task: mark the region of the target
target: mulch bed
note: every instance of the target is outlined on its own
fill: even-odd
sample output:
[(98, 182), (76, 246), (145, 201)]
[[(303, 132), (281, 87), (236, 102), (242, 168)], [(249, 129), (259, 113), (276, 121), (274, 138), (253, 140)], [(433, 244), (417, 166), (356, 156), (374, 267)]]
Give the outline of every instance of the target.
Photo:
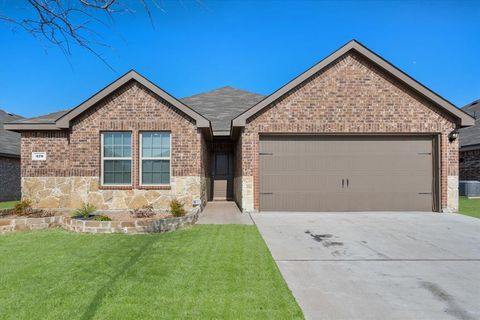
[(45, 210), (39, 209), (29, 209), (28, 211), (21, 215), (15, 214), (13, 209), (2, 209), (4, 210), (0, 210), (0, 219), (6, 218), (11, 219), (37, 218), (51, 217), (52, 216), (60, 215), (60, 213), (52, 211)]
[[(148, 217), (137, 217), (133, 215), (128, 212), (124, 212), (106, 213), (99, 212), (97, 215), (107, 216), (108, 217), (113, 221), (133, 221), (137, 220), (158, 219), (162, 219), (174, 217), (169, 213), (156, 213)], [(73, 217), (71, 218), (82, 220), (93, 220), (94, 216), (96, 215), (91, 215), (87, 218), (77, 217)], [(70, 217), (72, 215), (65, 215)]]

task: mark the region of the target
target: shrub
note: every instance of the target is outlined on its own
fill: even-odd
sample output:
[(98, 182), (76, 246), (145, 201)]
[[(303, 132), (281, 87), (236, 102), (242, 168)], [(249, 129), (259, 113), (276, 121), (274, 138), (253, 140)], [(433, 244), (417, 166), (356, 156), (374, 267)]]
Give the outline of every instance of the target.
[(113, 220), (109, 217), (105, 215), (95, 215), (93, 219), (93, 220), (98, 221), (111, 221)]
[(133, 217), (138, 218), (146, 218), (154, 216), (155, 214), (154, 210), (152, 205), (145, 205), (141, 208), (139, 208), (131, 210), (130, 213)]
[(28, 215), (31, 210), (31, 202), (29, 199), (25, 199), (15, 204), (15, 205), (13, 209), (13, 214), (14, 214), (19, 216)]
[(87, 218), (95, 211), (96, 211), (96, 207), (93, 205), (89, 203), (85, 203), (81, 208), (75, 210), (73, 214), (74, 217), (78, 217)]
[(173, 216), (178, 217), (184, 216), (186, 214), (186, 210), (184, 208), (184, 204), (176, 199), (174, 199), (170, 201), (170, 211)]
[(27, 214), (25, 214), (29, 217), (35, 218), (39, 218), (55, 216), (57, 214), (53, 211), (51, 211), (39, 209), (33, 209), (29, 208), (31, 209), (27, 209)]
[(31, 207), (31, 201), (27, 199), (26, 199), (17, 203), (14, 207), (14, 208), (9, 211), (9, 213), (18, 216), (34, 218), (40, 218), (54, 216), (56, 212), (40, 209), (35, 209)]

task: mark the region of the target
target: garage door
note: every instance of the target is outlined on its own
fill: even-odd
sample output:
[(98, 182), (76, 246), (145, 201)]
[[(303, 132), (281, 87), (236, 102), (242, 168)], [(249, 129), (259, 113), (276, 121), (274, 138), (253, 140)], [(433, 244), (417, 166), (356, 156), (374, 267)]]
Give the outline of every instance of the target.
[(434, 206), (435, 185), (434, 181), (433, 142), (432, 137), (411, 136), (260, 136), (260, 210), (265, 211), (432, 211)]

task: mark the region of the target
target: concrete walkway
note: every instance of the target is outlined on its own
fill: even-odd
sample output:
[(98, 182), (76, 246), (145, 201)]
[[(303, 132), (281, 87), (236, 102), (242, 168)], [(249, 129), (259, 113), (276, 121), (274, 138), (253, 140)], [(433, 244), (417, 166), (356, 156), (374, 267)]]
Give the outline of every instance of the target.
[(208, 202), (204, 210), (201, 214), (196, 224), (243, 224), (252, 225), (253, 222), (249, 214), (241, 212), (234, 201), (212, 201)]
[(480, 319), (480, 220), (456, 214), (422, 213), (264, 213), (251, 215), (266, 242), (282, 274), (308, 319), (399, 319), (436, 319), (469, 320)]

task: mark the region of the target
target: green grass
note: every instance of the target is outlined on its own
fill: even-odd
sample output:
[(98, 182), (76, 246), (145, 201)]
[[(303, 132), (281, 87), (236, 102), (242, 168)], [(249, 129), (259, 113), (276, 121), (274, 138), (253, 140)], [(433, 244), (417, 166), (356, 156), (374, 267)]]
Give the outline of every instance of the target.
[(466, 197), (460, 197), (459, 200), (459, 213), (470, 216), (478, 218), (480, 218), (480, 199), (469, 199)]
[(256, 227), (239, 225), (203, 225), (184, 230), (163, 234), (141, 235), (86, 235), (53, 230), (0, 235), (0, 319), (288, 319), (303, 318), (302, 313), (285, 283)]
[(4, 202), (0, 202), (0, 209), (6, 209), (13, 208), (18, 201), (8, 201)]

